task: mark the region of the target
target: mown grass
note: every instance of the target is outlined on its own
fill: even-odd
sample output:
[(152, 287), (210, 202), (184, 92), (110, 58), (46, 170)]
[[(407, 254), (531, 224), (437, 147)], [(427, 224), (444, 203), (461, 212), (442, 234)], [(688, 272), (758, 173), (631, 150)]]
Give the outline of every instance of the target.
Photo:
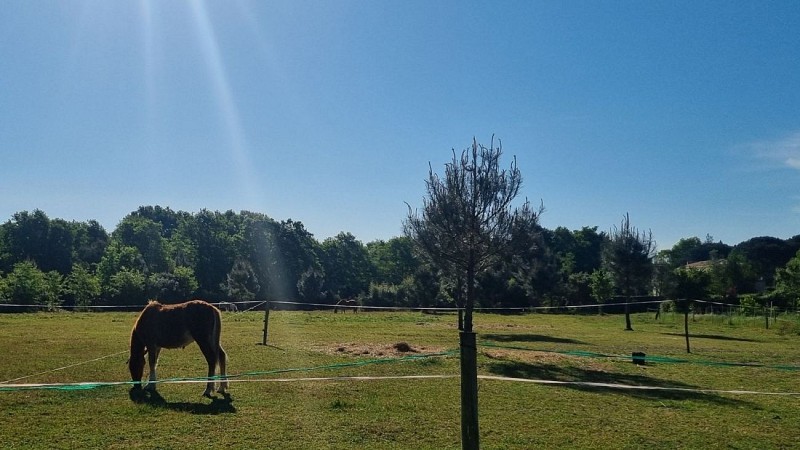
[[(261, 346), (263, 313), (223, 313), (223, 344), (230, 355), (229, 374), (250, 373), (231, 383), (231, 399), (205, 400), (200, 384), (164, 384), (159, 387), (160, 401), (137, 403), (129, 399), (128, 386), (114, 386), (82, 391), (0, 391), (0, 441), (4, 448), (300, 448), (425, 448), (460, 448), (459, 382), (457, 378), (267, 382), (262, 380), (278, 378), (421, 375), (458, 375), (457, 356), (360, 365), (345, 365), (401, 357), (392, 347), (403, 342), (421, 353), (455, 350), (458, 344), (455, 316), (381, 312), (349, 314), (273, 311), (270, 318), (269, 346)], [(684, 389), (653, 391), (486, 380), (479, 381), (481, 443), (483, 448), (794, 448), (800, 440), (800, 396), (717, 393), (720, 389), (800, 393), (799, 371), (770, 368), (709, 365), (714, 361), (800, 366), (800, 337), (794, 324), (764, 328), (762, 323), (698, 318), (691, 323), (692, 355), (685, 354), (682, 317), (668, 315), (657, 321), (650, 315), (634, 315), (634, 332), (624, 332), (621, 316), (502, 315), (477, 314), (475, 322), (479, 346), (479, 374), (519, 378), (614, 383)], [(18, 382), (51, 383), (91, 381), (128, 381), (125, 349), (135, 313), (38, 313), (0, 315), (0, 382), (26, 376)], [(159, 367), (159, 378), (203, 376), (205, 363), (195, 345), (182, 350), (164, 350)], [(651, 363), (638, 367), (625, 358), (582, 357), (563, 353), (574, 350), (625, 356), (639, 350), (650, 356), (681, 358), (695, 363)], [(302, 367), (310, 370), (272, 373)]]

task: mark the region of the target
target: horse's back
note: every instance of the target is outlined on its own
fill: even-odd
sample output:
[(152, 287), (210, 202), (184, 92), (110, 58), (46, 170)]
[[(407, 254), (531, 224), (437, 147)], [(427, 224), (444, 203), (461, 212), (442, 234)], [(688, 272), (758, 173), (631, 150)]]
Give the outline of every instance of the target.
[(218, 340), (220, 331), (220, 317), (218, 309), (203, 300), (194, 300), (184, 303), (172, 305), (164, 305), (157, 303), (150, 303), (142, 313), (137, 323), (136, 330), (147, 344), (167, 348), (175, 348), (184, 347), (198, 340)]
[(212, 339), (218, 341), (220, 333), (221, 323), (220, 311), (214, 306), (202, 300), (195, 300), (185, 303), (186, 309), (184, 318), (186, 321), (187, 328), (195, 340), (210, 335)]

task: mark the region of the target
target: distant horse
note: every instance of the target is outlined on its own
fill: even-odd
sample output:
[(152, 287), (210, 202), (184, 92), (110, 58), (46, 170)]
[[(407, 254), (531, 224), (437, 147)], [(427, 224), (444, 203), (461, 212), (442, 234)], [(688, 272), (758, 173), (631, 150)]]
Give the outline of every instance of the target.
[(222, 301), (224, 302), (218, 302), (217, 306), (221, 311), (236, 312), (238, 311), (238, 308), (236, 304), (229, 302)]
[(339, 308), (345, 310), (349, 308), (353, 310), (354, 314), (358, 312), (360, 306), (356, 299), (343, 299), (338, 301), (334, 307), (334, 313), (337, 313)]
[[(163, 305), (156, 301), (150, 301), (136, 320), (131, 333), (129, 368), (135, 389), (141, 389), (146, 353), (149, 361), (149, 382), (145, 388), (155, 392), (156, 368), (160, 350), (164, 348), (182, 348), (196, 341), (208, 364), (208, 377), (213, 379), (218, 364), (222, 379), (218, 392), (224, 394), (229, 384), (225, 381), (227, 356), (220, 344), (221, 322), (220, 310), (203, 300), (194, 300), (173, 305)], [(209, 380), (203, 396), (212, 397), (215, 385), (214, 380)]]

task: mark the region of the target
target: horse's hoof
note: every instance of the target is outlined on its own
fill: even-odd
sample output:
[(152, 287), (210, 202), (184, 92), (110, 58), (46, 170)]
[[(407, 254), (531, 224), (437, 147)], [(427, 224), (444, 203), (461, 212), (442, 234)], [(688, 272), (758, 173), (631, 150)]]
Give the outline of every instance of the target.
[(129, 397), (133, 402), (138, 403), (144, 403), (147, 399), (147, 395), (145, 391), (139, 386), (133, 386), (129, 392)]
[(213, 391), (206, 391), (203, 393), (203, 397), (210, 398), (215, 398), (214, 394), (213, 396)]

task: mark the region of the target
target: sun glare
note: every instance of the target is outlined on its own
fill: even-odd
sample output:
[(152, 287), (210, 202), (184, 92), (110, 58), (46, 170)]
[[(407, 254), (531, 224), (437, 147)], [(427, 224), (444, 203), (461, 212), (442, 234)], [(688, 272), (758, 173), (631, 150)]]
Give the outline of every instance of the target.
[(256, 185), (249, 154), (249, 148), (226, 73), (213, 27), (209, 19), (205, 3), (199, 0), (191, 1), (191, 5), (199, 40), (212, 83), (214, 94), (220, 108), (226, 131), (229, 137), (231, 154), (238, 176), (238, 181), (247, 200), (247, 204), (255, 205), (259, 203)]
[[(220, 108), (226, 131), (229, 137), (230, 152), (238, 175), (237, 181), (248, 205), (252, 205), (257, 210), (264, 210), (258, 207), (262, 203), (250, 156), (250, 150), (244, 130), (241, 123), (239, 112), (226, 72), (217, 39), (204, 2), (200, 0), (191, 1), (192, 11), (199, 41), (207, 69), (211, 78), (214, 94)], [(269, 272), (271, 288), (280, 299), (286, 295), (285, 277), (279, 275), (284, 266), (280, 254), (276, 255), (278, 266), (274, 270)], [(260, 249), (266, 253), (269, 249)]]

